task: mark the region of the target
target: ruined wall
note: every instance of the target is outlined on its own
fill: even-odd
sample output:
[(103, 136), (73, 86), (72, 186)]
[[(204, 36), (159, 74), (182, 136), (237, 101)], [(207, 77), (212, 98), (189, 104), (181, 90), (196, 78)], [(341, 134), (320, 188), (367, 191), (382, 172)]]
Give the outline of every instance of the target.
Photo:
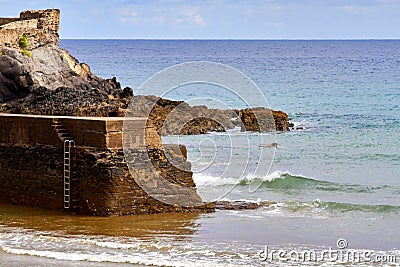
[(0, 18), (0, 46), (5, 46), (19, 49), (18, 41), (24, 34), (28, 34), (28, 49), (33, 49), (48, 44), (52, 44), (59, 45), (60, 12), (58, 9), (46, 9), (48, 10), (28, 11), (20, 12), (20, 18)]
[(22, 20), (19, 18), (0, 18), (0, 26), (2, 26), (2, 25), (17, 21)]

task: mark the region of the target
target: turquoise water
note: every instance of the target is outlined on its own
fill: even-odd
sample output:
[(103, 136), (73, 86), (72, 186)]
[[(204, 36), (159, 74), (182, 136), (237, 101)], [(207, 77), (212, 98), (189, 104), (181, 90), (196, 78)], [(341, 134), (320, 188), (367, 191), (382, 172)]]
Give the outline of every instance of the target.
[[(265, 41), (129, 40), (62, 40), (61, 45), (82, 62), (88, 63), (95, 74), (104, 77), (117, 76), (123, 85), (132, 87), (136, 93), (141, 84), (156, 73), (175, 64), (191, 61), (209, 61), (223, 63), (238, 69), (254, 81), (266, 97), (270, 107), (287, 112), (295, 126), (290, 132), (273, 134), (241, 133), (237, 128), (224, 133), (212, 133), (200, 136), (162, 137), (165, 143), (181, 142), (187, 146), (199, 194), (206, 200), (222, 199), (254, 201), (261, 205), (260, 209), (245, 211), (222, 211), (189, 219), (192, 231), (178, 238), (173, 234), (156, 234), (147, 241), (110, 237), (101, 247), (95, 244), (104, 237), (90, 235), (70, 236), (69, 241), (58, 239), (48, 243), (48, 249), (65, 248), (62, 260), (70, 254), (72, 259), (94, 261), (96, 253), (104, 254), (104, 261), (119, 262), (124, 259), (131, 263), (154, 264), (160, 263), (175, 266), (190, 264), (203, 266), (224, 265), (263, 265), (256, 253), (266, 245), (284, 249), (319, 249), (336, 246), (338, 238), (346, 238), (350, 249), (365, 250), (397, 255), (400, 263), (400, 231), (398, 226), (400, 212), (400, 40), (321, 41)], [(190, 100), (196, 97), (206, 97), (219, 100), (232, 107), (244, 108), (243, 101), (221, 89), (205, 85), (188, 85), (169, 93), (166, 97), (181, 100)], [(4, 233), (14, 237), (15, 242), (0, 241), (11, 252), (21, 245), (18, 231), (4, 227)], [(255, 152), (264, 144), (260, 138), (269, 143), (278, 142), (277, 150), (265, 149), (268, 160), (260, 162)], [(40, 232), (25, 234), (26, 240), (34, 240), (41, 248)], [(243, 172), (243, 164), (265, 171), (263, 175), (254, 175), (247, 169)], [(310, 266), (329, 265), (328, 263), (302, 263)], [(227, 175), (220, 171), (230, 165)], [(83, 247), (78, 250), (73, 247), (83, 242)], [(26, 253), (45, 257), (45, 253)], [(78, 256), (85, 250), (90, 256)]]
[[(147, 79), (164, 68), (183, 62), (204, 60), (227, 64), (241, 71), (252, 79), (264, 94), (271, 108), (285, 110), (296, 125), (306, 129), (277, 135), (282, 150), (278, 149), (275, 170), (285, 171), (323, 180), (367, 184), (375, 184), (400, 185), (399, 145), (400, 115), (400, 41), (395, 40), (377, 41), (210, 41), (112, 40), (63, 40), (62, 45), (83, 62), (89, 63), (96, 74), (105, 77), (116, 75), (123, 85), (128, 85), (136, 90)], [(242, 102), (222, 90), (217, 91), (210, 87), (208, 92), (206, 87), (187, 86), (165, 96), (175, 99), (184, 100), (206, 96), (218, 99), (233, 107), (239, 108), (243, 107)]]

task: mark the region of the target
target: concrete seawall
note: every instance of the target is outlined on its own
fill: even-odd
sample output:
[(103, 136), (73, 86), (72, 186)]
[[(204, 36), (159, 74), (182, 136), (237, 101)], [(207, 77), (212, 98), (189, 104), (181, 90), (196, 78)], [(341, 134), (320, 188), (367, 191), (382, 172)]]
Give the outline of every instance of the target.
[[(0, 143), (14, 145), (47, 145), (61, 147), (63, 146), (63, 142), (58, 135), (57, 131), (54, 126), (59, 122), (63, 125), (70, 138), (74, 140), (77, 145), (81, 147), (89, 147), (103, 149), (115, 149), (122, 148), (122, 130), (124, 121), (124, 117), (84, 117), (62, 116), (22, 115), (24, 114), (10, 114), (0, 113)], [(129, 118), (130, 128), (136, 132), (136, 147), (143, 147), (145, 144), (144, 136), (139, 135), (144, 132), (146, 118)]]
[[(143, 214), (174, 211), (192, 211), (196, 210), (209, 211), (214, 210), (211, 206), (196, 208), (189, 207), (185, 208), (165, 204), (148, 195), (135, 181), (125, 159), (122, 147), (122, 131), (124, 118), (96, 117), (65, 117), (10, 114), (0, 114), (0, 201), (16, 204), (54, 209), (63, 209), (65, 204), (64, 165), (64, 140), (73, 139), (76, 145), (72, 148), (70, 193), (68, 212), (105, 216), (136, 214)], [(195, 185), (192, 178), (192, 172), (179, 169), (169, 163), (165, 156), (166, 150), (183, 149), (176, 146), (170, 146), (161, 151), (159, 147), (161, 139), (149, 129), (144, 137), (145, 118), (129, 118), (130, 128), (135, 132), (131, 147), (131, 157), (135, 162), (135, 166), (146, 166), (146, 154), (150, 158), (157, 172), (163, 174), (168, 181), (192, 189), (190, 195), (178, 196), (196, 201), (202, 200), (195, 192)], [(133, 170), (133, 175), (151, 180), (156, 174), (148, 168), (138, 168)], [(172, 153), (177, 161), (187, 165), (185, 153)], [(153, 148), (146, 147), (146, 143), (155, 144)]]

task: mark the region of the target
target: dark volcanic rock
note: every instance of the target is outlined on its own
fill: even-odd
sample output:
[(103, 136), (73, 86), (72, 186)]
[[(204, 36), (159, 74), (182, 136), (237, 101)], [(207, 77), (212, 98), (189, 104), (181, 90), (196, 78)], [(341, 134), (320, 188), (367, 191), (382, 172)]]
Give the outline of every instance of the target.
[[(10, 48), (3, 48), (0, 58), (0, 112), (29, 114), (46, 115), (85, 116), (125, 116), (127, 109), (130, 116), (140, 116), (149, 118), (148, 123), (155, 126), (159, 134), (167, 135), (172, 134), (202, 134), (212, 131), (224, 131), (238, 126), (247, 131), (271, 131), (275, 130), (284, 131), (288, 130), (288, 118), (286, 113), (262, 108), (239, 110), (229, 110), (209, 109), (205, 106), (190, 106), (182, 101), (174, 101), (153, 96), (134, 96), (131, 88), (127, 87), (123, 89), (116, 78), (108, 79), (103, 79), (92, 74), (88, 65), (80, 63), (65, 50), (53, 45), (48, 45), (31, 50), (32, 57), (30, 58), (22, 54), (19, 50)], [(132, 105), (128, 106), (132, 100)]]
[(260, 207), (260, 205), (254, 202), (240, 201), (219, 201), (215, 202), (215, 209), (224, 210), (243, 210), (256, 209)]
[(3, 48), (0, 58), (0, 103), (4, 103), (0, 107), (0, 112), (47, 115), (99, 116), (124, 116), (125, 109), (133, 94), (131, 88), (127, 87), (122, 89), (116, 78), (108, 79), (103, 79), (91, 73), (89, 66), (85, 64), (81, 64), (66, 51), (53, 45), (49, 45), (32, 50), (32, 59), (22, 54), (19, 50), (8, 48)]

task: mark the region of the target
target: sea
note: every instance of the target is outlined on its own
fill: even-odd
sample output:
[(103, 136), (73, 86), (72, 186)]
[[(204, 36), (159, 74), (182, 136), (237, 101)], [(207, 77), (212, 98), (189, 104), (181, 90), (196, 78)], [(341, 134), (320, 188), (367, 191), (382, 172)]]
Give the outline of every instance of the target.
[[(96, 75), (106, 78), (115, 76), (122, 85), (132, 87), (135, 94), (145, 94), (141, 85), (158, 73), (177, 64), (192, 62), (210, 62), (228, 66), (243, 74), (254, 83), (267, 101), (260, 100), (259, 105), (286, 112), (293, 124), (291, 131), (267, 133), (242, 132), (237, 127), (224, 132), (187, 136), (163, 136), (163, 143), (178, 143), (186, 145), (198, 192), (205, 201), (218, 200), (256, 202), (261, 206), (253, 210), (220, 210), (206, 214), (161, 214), (105, 218), (67, 215), (59, 212), (0, 204), (0, 266), (300, 266), (400, 266), (400, 40), (61, 40), (60, 45), (80, 61), (88, 64)], [(210, 84), (193, 83), (174, 88), (162, 97), (190, 102), (193, 98), (212, 109), (216, 101), (234, 109), (247, 108), (242, 98), (223, 87)], [(272, 143), (278, 146), (265, 146)]]

